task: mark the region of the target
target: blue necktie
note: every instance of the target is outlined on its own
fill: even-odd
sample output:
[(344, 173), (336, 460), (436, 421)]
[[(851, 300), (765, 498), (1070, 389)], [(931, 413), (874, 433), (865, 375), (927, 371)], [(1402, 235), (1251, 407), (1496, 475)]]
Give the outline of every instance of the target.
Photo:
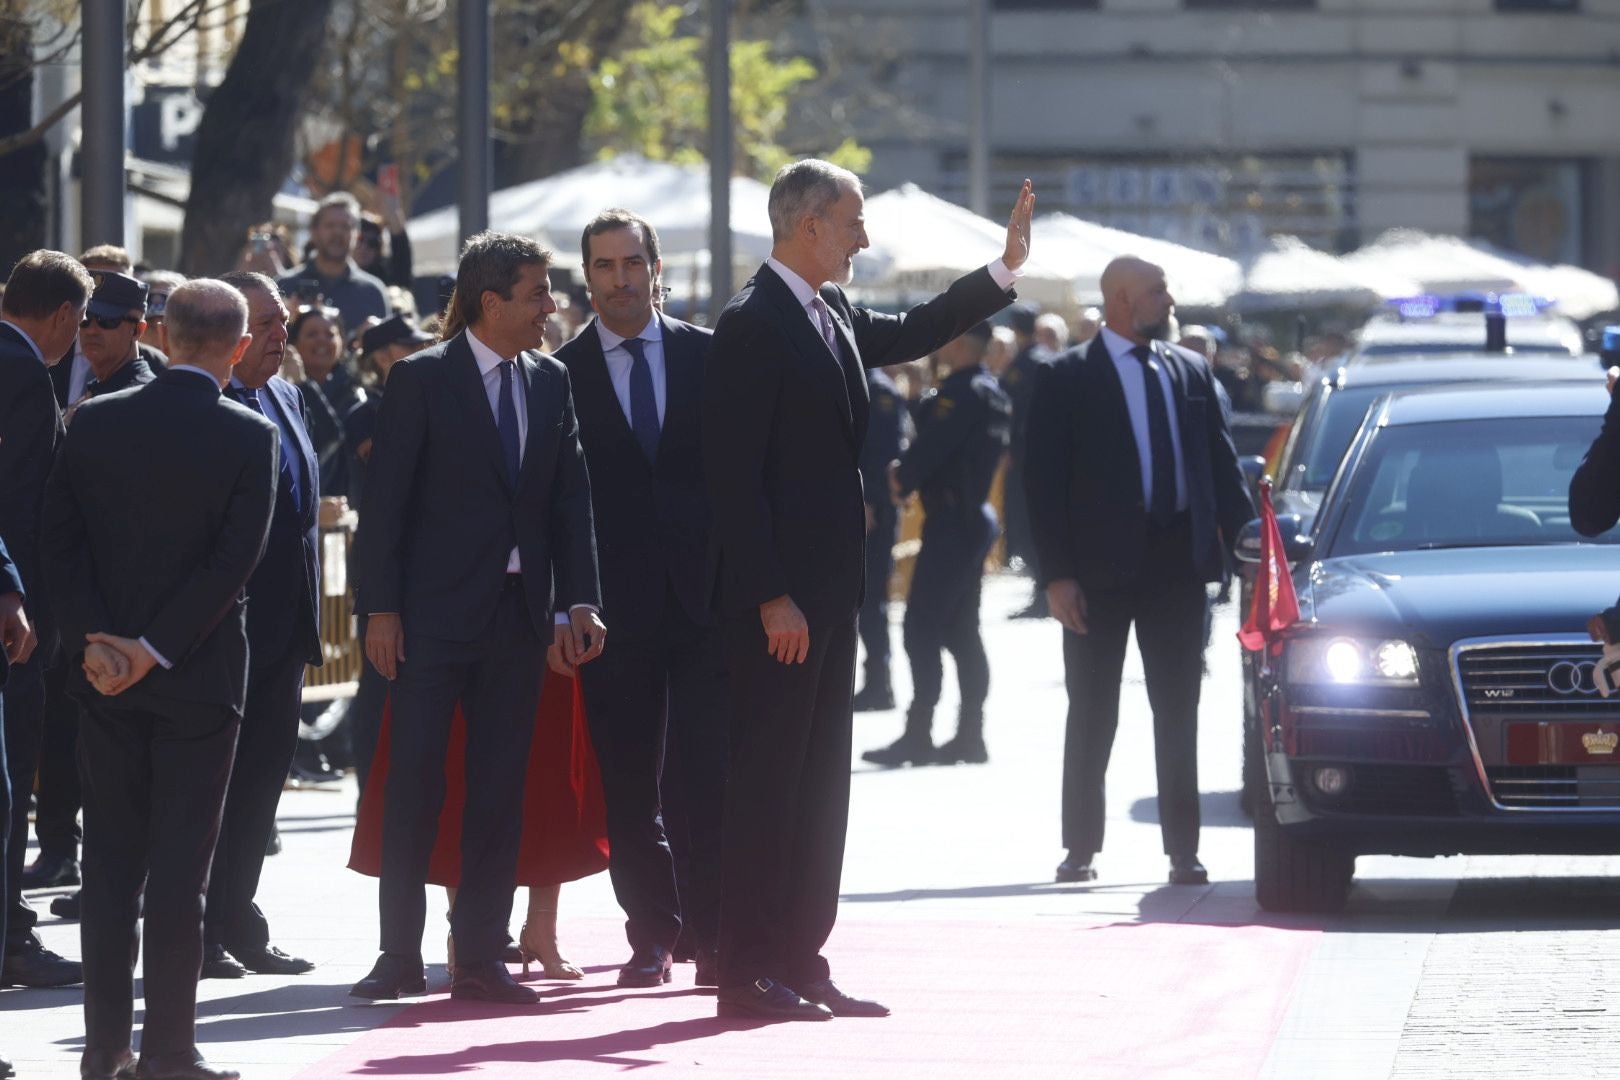
[(632, 357), (630, 381), (631, 426), (645, 456), (650, 463), (656, 462), (660, 433), (660, 428), (653, 382), (642, 338), (624, 339), (623, 344)]
[[(279, 467), (281, 483), (285, 484), (291, 496), (295, 509), (301, 512), (304, 508), (301, 493), (292, 464), (292, 455), (297, 452), (296, 446), (291, 446), (279, 423), (272, 419), (272, 423), (276, 423), (281, 449), (279, 457)], [(256, 389), (233, 387), (227, 388), (226, 393), (235, 400), (269, 420)]]
[(504, 361), (500, 363), (501, 379), (497, 411), (497, 425), (510, 483), (515, 491), (521, 462), (521, 444), (519, 423), (515, 403), (512, 381), (514, 361)]
[(1150, 468), (1152, 491), (1149, 508), (1150, 517), (1156, 524), (1166, 525), (1174, 518), (1177, 499), (1176, 470), (1168, 409), (1159, 375), (1154, 363), (1152, 350), (1145, 346), (1138, 346), (1130, 352), (1142, 364), (1149, 426)]

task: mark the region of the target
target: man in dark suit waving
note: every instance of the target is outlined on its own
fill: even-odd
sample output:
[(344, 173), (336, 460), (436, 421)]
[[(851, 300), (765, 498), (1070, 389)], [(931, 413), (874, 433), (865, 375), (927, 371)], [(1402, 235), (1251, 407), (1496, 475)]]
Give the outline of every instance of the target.
[[(452, 996), (521, 1004), (536, 1002), (537, 994), (513, 980), (503, 964), (521, 827), (522, 793), (547, 644), (555, 643), (570, 667), (596, 658), (604, 640), (588, 479), (568, 371), (539, 351), (547, 318), (556, 310), (548, 280), (550, 254), (525, 237), (483, 232), (468, 240), (461, 255), (452, 318), (464, 328), (442, 344), (400, 361), (391, 370), (374, 438), (359, 537), (359, 611), (367, 616), (366, 657), (392, 685), (393, 735), (385, 809), (379, 896), (382, 956), (352, 994), (386, 1000), (426, 989), (420, 949), (425, 919), (425, 884), (444, 795), (444, 757), (458, 701), (466, 723), (466, 788), (460, 886), (450, 922), (457, 949)], [(567, 612), (567, 621), (553, 628), (553, 610)]]
[(1010, 288), (1027, 256), (1034, 195), (1026, 180), (1013, 211), (1002, 258), (958, 280), (943, 294), (899, 316), (853, 307), (839, 286), (850, 280), (853, 257), (867, 245), (860, 180), (826, 161), (804, 160), (781, 169), (768, 196), (774, 252), (718, 319), (705, 383), (702, 451), (715, 522), (708, 577), (722, 619), (732, 691), (730, 758), (724, 832), (719, 1014), (783, 1020), (887, 1015), (886, 1007), (845, 995), (831, 980), (821, 950), (835, 922), (847, 823), (857, 611), (863, 595), (865, 511), (858, 461), (867, 427), (869, 403), (864, 368), (908, 362), (936, 349), (1011, 302)]
[[(709, 331), (668, 317), (653, 308), (661, 270), (656, 230), (629, 210), (608, 210), (587, 225), (582, 238), (583, 265), (597, 317), (556, 354), (569, 370), (589, 468), (606, 619), (614, 626), (615, 645), (581, 673), (591, 731), (603, 778), (614, 889), (626, 917), (632, 956), (619, 972), (619, 985), (650, 986), (668, 982), (675, 939), (684, 932), (697, 951), (699, 984), (713, 984), (719, 900), (720, 818), (723, 799), (727, 696), (723, 653), (701, 580), (710, 528), (702, 468), (700, 418)], [(687, 893), (678, 896), (675, 871), (661, 813), (665, 739), (674, 744), (673, 760), (679, 770), (690, 864)]]
[(1121, 256), (1102, 275), (1105, 326), (1089, 343), (1071, 348), (1042, 369), (1029, 410), (1025, 480), (1038, 568), (1052, 614), (1061, 622), (1069, 704), (1062, 796), (1064, 859), (1057, 871), (1057, 881), (1094, 881), (1093, 857), (1102, 848), (1105, 814), (1104, 777), (1117, 724), (1121, 674), (1128, 634), (1134, 622), (1153, 713), (1160, 821), (1172, 884), (1201, 884), (1208, 876), (1198, 857), (1200, 819), (1197, 771), (1197, 724), (1206, 582), (1218, 581), (1239, 529), (1254, 515), (1210, 369), (1203, 357), (1164, 341), (1174, 304), (1161, 268), (1139, 259)]
[[(220, 393), (249, 343), (246, 301), (235, 289), (214, 280), (183, 284), (170, 297), (166, 323), (173, 364), (156, 382), (82, 404), (50, 478), (46, 510), (46, 567), (66, 652), (84, 657), (68, 686), (84, 707), (80, 739), (85, 821), (82, 905), (86, 1039), (81, 1074), (109, 1078), (129, 1072), (136, 923), (144, 913), (145, 1009), (139, 1076), (193, 1080), (238, 1076), (203, 1064), (194, 1044), (195, 1004), (203, 941), (203, 901), (244, 704), (248, 669), (244, 587), (264, 549), (274, 505), (279, 450), (276, 426)], [(119, 663), (110, 670), (104, 648), (115, 649)]]

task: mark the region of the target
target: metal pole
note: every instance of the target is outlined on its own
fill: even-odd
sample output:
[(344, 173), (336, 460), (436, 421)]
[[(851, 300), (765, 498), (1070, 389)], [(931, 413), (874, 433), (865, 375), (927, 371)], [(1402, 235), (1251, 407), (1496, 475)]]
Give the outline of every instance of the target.
[(81, 110), (81, 247), (104, 243), (125, 244), (125, 72), (126, 6), (122, 0), (93, 0), (84, 4), (81, 52), (82, 103)]
[(969, 115), (968, 119), (969, 161), (969, 209), (983, 217), (989, 213), (989, 119), (990, 91), (988, 69), (991, 27), (989, 0), (970, 0), (967, 30), (969, 53)]
[(733, 170), (733, 143), (729, 57), (729, 26), (730, 0), (708, 0), (710, 22), (709, 65), (709, 149), (711, 216), (709, 231), (710, 272), (710, 300), (708, 308), (711, 326), (733, 293), (730, 180)]
[(458, 15), (458, 149), (460, 165), (458, 183), (459, 230), (461, 241), (489, 227), (489, 197), (493, 180), (493, 157), (489, 123), (492, 26), (489, 0), (460, 0)]

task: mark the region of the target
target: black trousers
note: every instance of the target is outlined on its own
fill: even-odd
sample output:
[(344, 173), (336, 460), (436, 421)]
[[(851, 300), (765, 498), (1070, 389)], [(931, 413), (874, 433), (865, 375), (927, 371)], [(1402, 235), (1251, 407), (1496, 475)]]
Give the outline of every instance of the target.
[(21, 877), (26, 855), (29, 801), (33, 793), (43, 734), (45, 701), (42, 662), (37, 656), (26, 665), (12, 665), (4, 690), (3, 736), (5, 743), (10, 792), (5, 865), (6, 908), (5, 929), (5, 952), (15, 953), (32, 940), (38, 914), (22, 899)]
[(268, 922), (254, 901), (279, 802), (298, 739), (299, 714), (305, 664), (302, 656), (292, 655), (260, 668), (251, 675), (206, 901), (205, 943), (209, 946), (221, 945), (234, 952), (263, 950), (270, 942)]
[[(655, 945), (672, 949), (684, 926), (689, 942), (700, 950), (715, 946), (719, 918), (721, 819), (724, 798), (728, 695), (724, 655), (719, 631), (691, 623), (671, 594), (660, 634), (651, 640), (616, 640), (580, 672), (592, 739), (601, 772), (607, 815), (611, 878), (616, 896), (627, 917), (626, 934), (632, 950)], [(679, 890), (662, 808), (662, 779), (668, 772), (666, 761), (681, 770), (680, 785), (689, 892)], [(677, 744), (666, 760), (665, 743)]]
[(845, 623), (811, 626), (809, 655), (803, 664), (784, 665), (768, 655), (766, 635), (756, 613), (728, 620), (724, 628), (731, 686), (730, 753), (724, 828), (720, 961), (722, 986), (742, 985), (763, 976), (798, 985), (827, 977), (829, 968), (820, 953), (836, 920), (848, 816), (856, 630), (853, 610)]
[(1175, 527), (1152, 535), (1147, 565), (1157, 568), (1129, 587), (1086, 592), (1088, 633), (1082, 636), (1063, 630), (1063, 651), (1069, 701), (1062, 787), (1062, 841), (1065, 848), (1086, 854), (1102, 850), (1106, 812), (1104, 779), (1118, 723), (1121, 678), (1129, 631), (1134, 623), (1153, 719), (1159, 815), (1165, 853), (1175, 857), (1197, 855), (1200, 823), (1197, 759), (1197, 716), (1201, 686), (1201, 651), (1205, 588), (1191, 569), (1189, 529), (1184, 514)]
[(38, 765), (38, 785), (35, 828), (41, 854), (77, 860), (82, 836), (78, 818), (82, 803), (77, 761), (77, 742), (80, 723), (80, 705), (66, 693), (68, 666), (58, 663), (45, 670), (45, 700), (41, 750)]
[(912, 671), (914, 694), (908, 717), (908, 734), (926, 735), (941, 694), (943, 677), (941, 649), (949, 650), (956, 665), (961, 695), (960, 717), (966, 733), (978, 734), (989, 687), (989, 666), (980, 631), (979, 618), (984, 560), (995, 538), (994, 514), (986, 508), (982, 512), (953, 516), (941, 512), (927, 517), (903, 621), (903, 639)]
[[(356, 692), (350, 702), (346, 721), (352, 762), (355, 769), (360, 794), (363, 796), (380, 733), (382, 717), (388, 700), (389, 688), (387, 680), (368, 662), (363, 662)], [(363, 615), (357, 619), (359, 640), (364, 642), (367, 619)]]
[(85, 802), (81, 938), (87, 1051), (118, 1051), (131, 1046), (134, 968), (141, 941), (136, 928), (144, 910), (144, 1019), (141, 1049), (144, 1054), (183, 1054), (194, 1050), (196, 991), (202, 958), (204, 899), (240, 722), (227, 707), (186, 706), (170, 715), (86, 703), (78, 748)]
[(390, 772), (385, 799), (379, 896), (381, 949), (387, 952), (419, 957), (425, 924), (426, 880), (445, 792), (444, 762), (455, 706), (461, 703), (466, 729), (466, 793), (461, 844), (461, 882), (450, 921), (459, 963), (474, 964), (499, 960), (507, 940), (522, 819), (523, 786), (544, 667), (544, 648), (530, 617), (520, 578), (511, 574), (489, 625), (478, 640), (458, 643), (434, 638), (406, 623), (405, 656), (392, 689)]
[(898, 514), (892, 503), (885, 499), (876, 504), (866, 504), (874, 507), (874, 528), (867, 534), (865, 552), (865, 593), (858, 617), (859, 637), (865, 653), (863, 687), (890, 687), (891, 646), (889, 618), (889, 584), (894, 567), (893, 549), (897, 536)]

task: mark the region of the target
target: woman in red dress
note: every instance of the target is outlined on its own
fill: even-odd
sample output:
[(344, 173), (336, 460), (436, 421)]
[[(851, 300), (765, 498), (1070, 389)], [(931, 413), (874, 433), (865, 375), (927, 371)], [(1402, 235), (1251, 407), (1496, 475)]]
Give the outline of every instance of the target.
[[(515, 884), (528, 886), (528, 908), (517, 949), (526, 975), (530, 962), (539, 961), (547, 978), (580, 979), (583, 973), (559, 954), (556, 935), (557, 906), (560, 884), (603, 871), (608, 865), (605, 813), (597, 764), (589, 737), (578, 681), (551, 670), (543, 681), (527, 768), (522, 813), (523, 826)], [(452, 905), (460, 876), (460, 844), (465, 786), (463, 718), (457, 709), (445, 762), (446, 792), (427, 881), (448, 888)], [(384, 794), (387, 782), (391, 718), (386, 710), (353, 837), (349, 868), (373, 877), (380, 873)], [(453, 967), (453, 942), (448, 945), (448, 965)]]

